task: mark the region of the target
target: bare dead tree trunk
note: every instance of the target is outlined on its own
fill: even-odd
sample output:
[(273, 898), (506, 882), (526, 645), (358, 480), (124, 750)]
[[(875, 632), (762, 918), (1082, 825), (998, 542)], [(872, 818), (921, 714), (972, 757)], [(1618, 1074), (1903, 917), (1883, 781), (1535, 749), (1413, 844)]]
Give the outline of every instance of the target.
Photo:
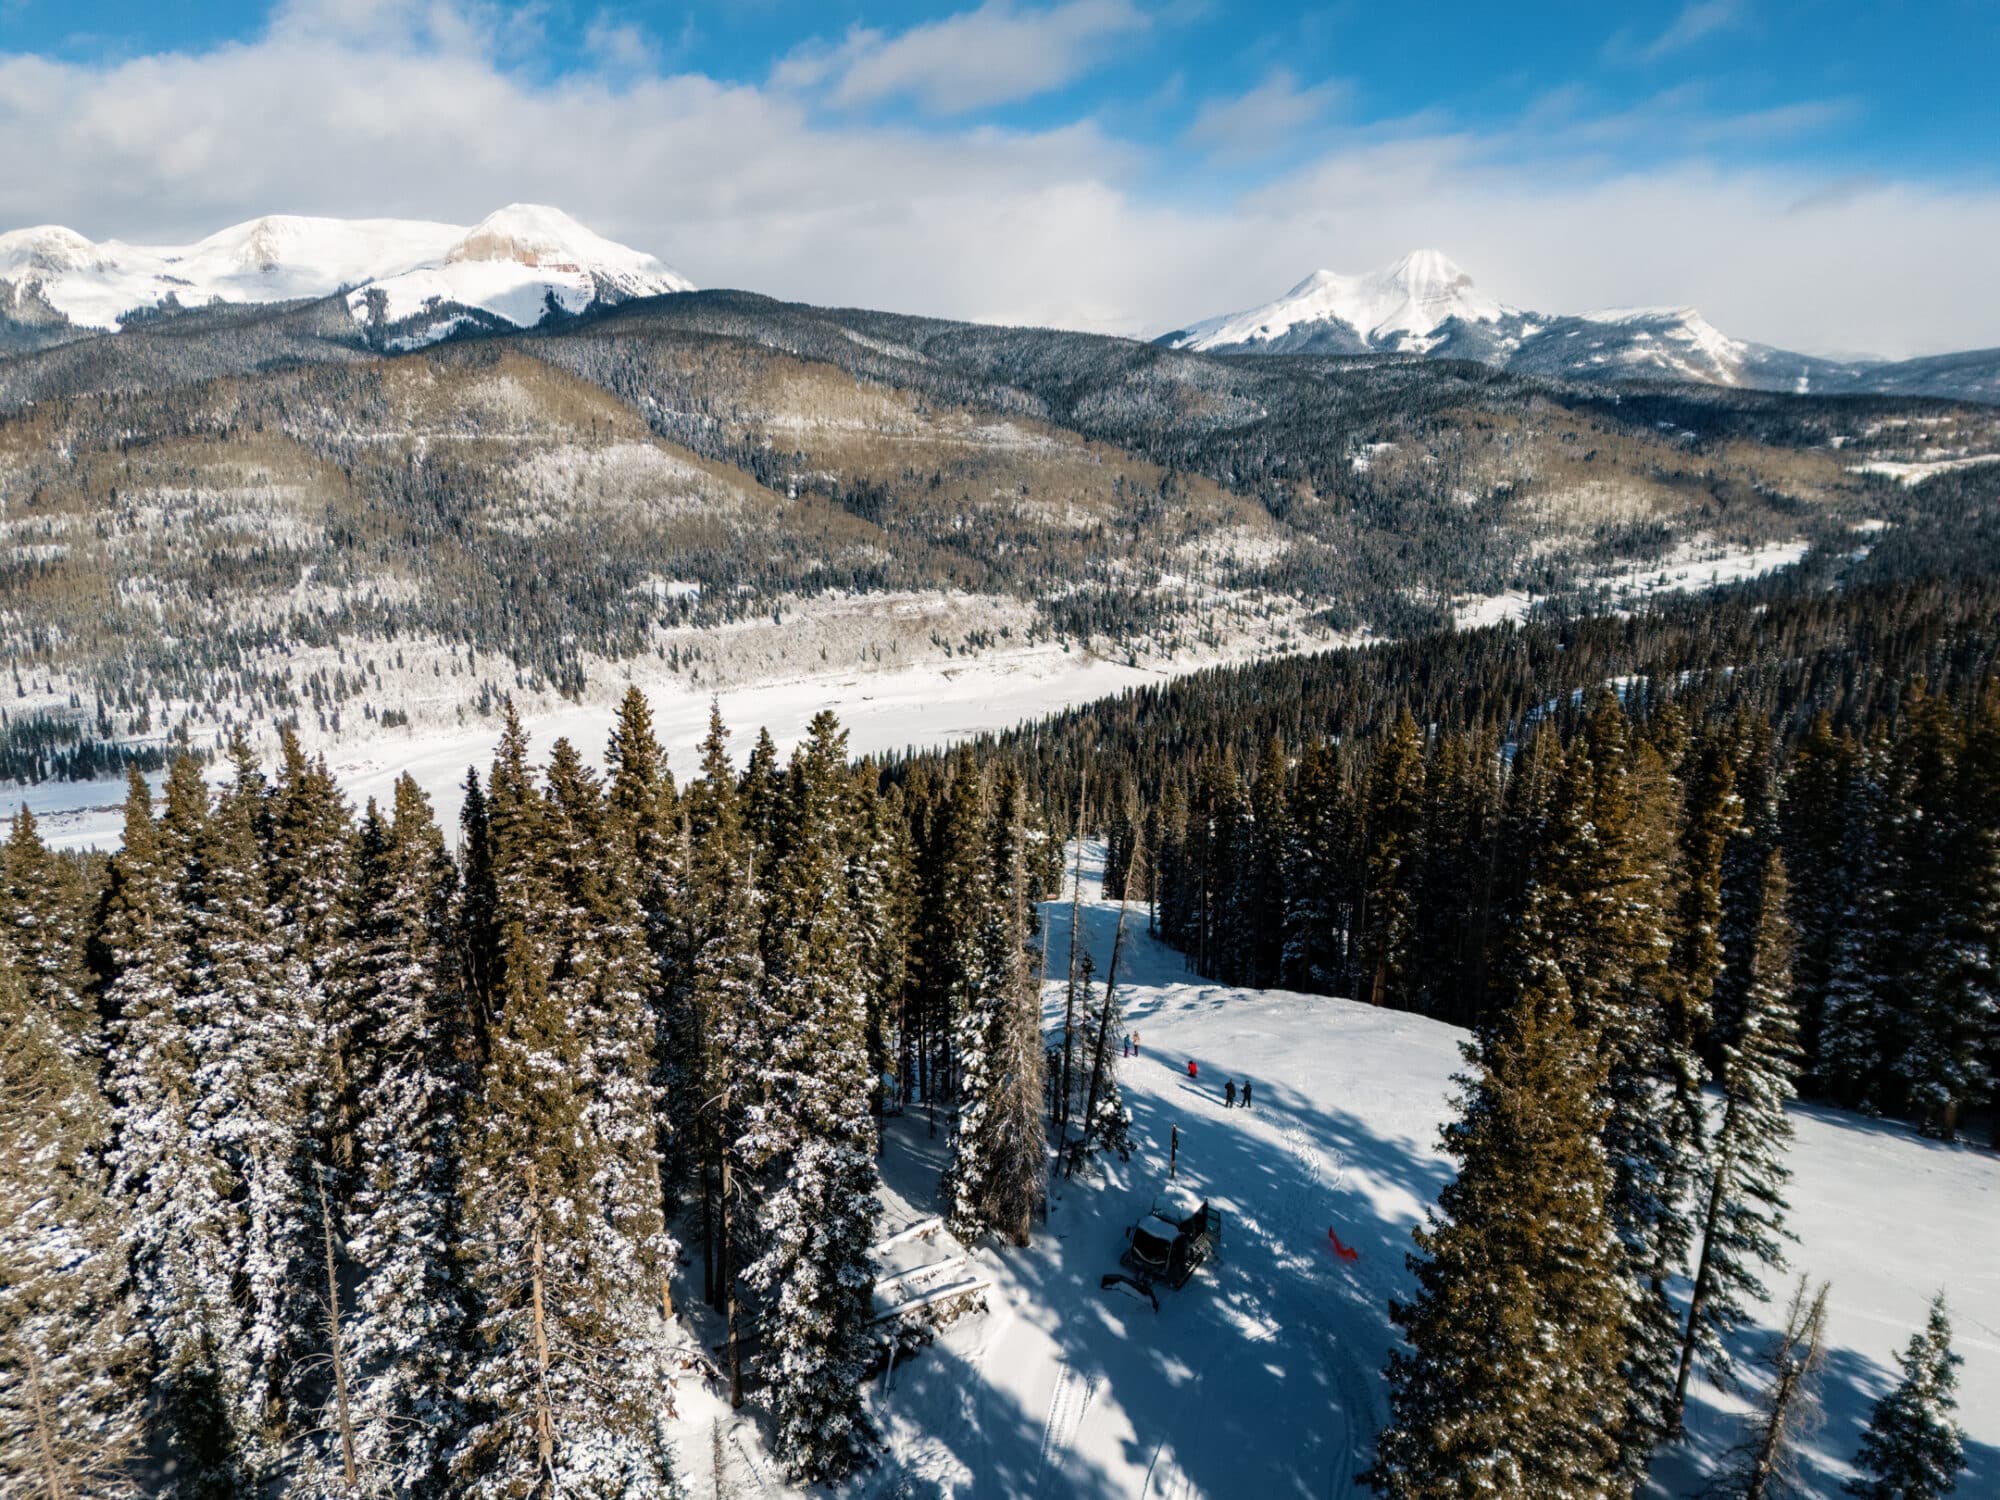
[[(731, 1409), (741, 1409), (743, 1398), (735, 1269), (733, 1263), (733, 1232), (731, 1156), (725, 1134), (720, 1155), (720, 1269), (726, 1326), (727, 1359)], [(723, 1121), (728, 1119), (732, 1081), (726, 1059), (723, 1064), (723, 1088), (719, 1097)]]
[(1703, 1220), (1701, 1245), (1691, 1290), (1689, 1308), (1681, 1347), (1675, 1392), (1667, 1412), (1668, 1431), (1677, 1435), (1682, 1431), (1684, 1410), (1695, 1354), (1699, 1321), (1713, 1293), (1714, 1245), (1727, 1193), (1729, 1175), (1733, 1162), (1726, 1156), (1717, 1162)]
[(23, 1340), (21, 1344), (26, 1356), (31, 1400), (38, 1447), (40, 1451), (50, 1500), (68, 1500), (69, 1495), (57, 1451), (39, 1358), (30, 1341)]
[(527, 1170), (527, 1182), (533, 1225), (531, 1240), (531, 1298), (533, 1339), (537, 1364), (537, 1377), (535, 1423), (540, 1468), (546, 1479), (553, 1476), (554, 1429), (549, 1388), (549, 1376), (552, 1363), (547, 1329), (545, 1288), (546, 1262), (544, 1235), (535, 1168), (531, 1164)]
[(341, 1445), (344, 1483), (350, 1492), (357, 1488), (358, 1480), (355, 1445), (341, 1324), (338, 1267), (332, 1223), (332, 1211), (322, 1176), (315, 1182), (322, 1216), (323, 1245), (328, 1301), (328, 1320), (335, 1391), (337, 1424)]
[(1824, 1282), (1808, 1304), (1808, 1282), (1803, 1276), (1793, 1297), (1781, 1343), (1772, 1356), (1773, 1379), (1765, 1422), (1744, 1476), (1743, 1500), (1763, 1500), (1813, 1410), (1811, 1384), (1821, 1360), (1828, 1285)]

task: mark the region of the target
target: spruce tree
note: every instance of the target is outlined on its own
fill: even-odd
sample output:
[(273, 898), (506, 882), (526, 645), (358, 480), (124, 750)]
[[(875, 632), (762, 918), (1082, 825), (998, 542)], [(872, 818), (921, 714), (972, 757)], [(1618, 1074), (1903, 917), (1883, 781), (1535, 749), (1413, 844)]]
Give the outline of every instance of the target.
[(1419, 1287), (1414, 1301), (1391, 1304), (1406, 1344), (1389, 1361), (1390, 1418), (1365, 1481), (1390, 1500), (1441, 1500), (1482, 1495), (1532, 1495), (1541, 1500), (1594, 1500), (1612, 1490), (1626, 1408), (1620, 1368), (1626, 1349), (1626, 1289), (1608, 1201), (1613, 1178), (1604, 1148), (1603, 1059), (1573, 1000), (1535, 911), (1522, 929), (1516, 996), (1467, 1054), (1479, 1071), (1463, 1085), (1460, 1119), (1445, 1129), (1444, 1144), (1460, 1168), (1421, 1229), (1409, 1265)]
[(135, 1496), (134, 1467), (145, 1438), (142, 1413), (146, 1352), (130, 1317), (116, 1206), (108, 1199), (100, 1159), (107, 1123), (92, 1069), (75, 1056), (69, 1017), (31, 996), (5, 940), (0, 938), (0, 1142), (0, 1334), (0, 1496)]
[(1023, 847), (1025, 812), (1020, 784), (1009, 768), (995, 796), (990, 879), (985, 912), (965, 914), (964, 920), (981, 923), (982, 978), (961, 1026), (962, 1088), (945, 1187), (953, 1232), (968, 1241), (985, 1231), (1021, 1246), (1030, 1242), (1033, 1216), (1042, 1196), (1047, 1153), (1042, 1111), (1045, 1060), (1041, 1043), (1039, 989), (1028, 961), (1026, 872)]
[(208, 795), (196, 764), (183, 756), (168, 769), (163, 812), (156, 822), (148, 789), (136, 770), (131, 775), (121, 849), (112, 859), (111, 888), (95, 940), (110, 976), (104, 1009), (113, 1017), (108, 1087), (113, 1106), (112, 1191), (124, 1214), (122, 1250), (131, 1268), (137, 1309), (150, 1349), (153, 1430), (176, 1500), (229, 1500), (255, 1490), (255, 1447), (264, 1412), (253, 1392), (253, 1364), (238, 1287), (242, 1181), (231, 1152), (224, 1151), (202, 1097), (200, 1077), (211, 1049), (210, 1018), (196, 988), (196, 911), (203, 898)]
[(10, 942), (26, 1000), (59, 1022), (76, 1057), (94, 1056), (98, 1048), (97, 1019), (87, 993), (83, 965), (83, 891), (73, 864), (48, 850), (31, 811), (24, 804), (14, 816), (4, 848), (0, 850), (0, 933)]
[(1956, 1369), (1964, 1360), (1951, 1349), (1951, 1329), (1942, 1292), (1931, 1303), (1926, 1329), (1915, 1335), (1897, 1360), (1902, 1372), (1898, 1383), (1875, 1404), (1854, 1464), (1863, 1477), (1846, 1485), (1847, 1491), (1861, 1500), (1940, 1500), (1952, 1493), (1967, 1466), (1963, 1433), (1956, 1422)]
[(1751, 1430), (1709, 1489), (1711, 1493), (1729, 1500), (1771, 1500), (1794, 1491), (1799, 1442), (1818, 1417), (1817, 1387), (1824, 1356), (1827, 1285), (1823, 1282), (1815, 1293), (1802, 1275), (1791, 1299), (1784, 1328), (1762, 1358), (1765, 1380), (1753, 1417)]
[(1790, 931), (1782, 855), (1771, 849), (1759, 904), (1761, 916), (1746, 995), (1732, 1036), (1723, 1042), (1719, 1076), (1724, 1106), (1698, 1184), (1704, 1211), (1669, 1426), (1679, 1428), (1693, 1365), (1699, 1356), (1719, 1381), (1729, 1375), (1728, 1339), (1749, 1321), (1748, 1301), (1764, 1301), (1763, 1272), (1784, 1268), (1785, 1154), (1793, 1133), (1784, 1106), (1793, 1095), (1799, 1062), (1790, 978)]
[[(465, 1129), (462, 1217), (471, 1288), (480, 1312), (466, 1385), (470, 1406), (465, 1436), (453, 1456), (452, 1492), (484, 1498), (568, 1491), (642, 1500), (672, 1494), (660, 1281), (667, 1247), (647, 1166), (652, 1150), (647, 1026), (630, 981), (639, 926), (628, 888), (598, 862), (605, 847), (600, 795), (572, 749), (559, 747), (546, 796), (533, 782), (524, 733), (510, 703), (489, 781), (487, 803), (493, 854), (496, 1008), (478, 1090)], [(591, 952), (593, 925), (608, 920), (604, 953)]]
[(689, 915), (688, 1006), (696, 1021), (701, 1099), (678, 1127), (692, 1135), (703, 1178), (704, 1259), (711, 1301), (725, 1316), (726, 1362), (732, 1408), (743, 1402), (738, 1270), (751, 1235), (749, 1163), (742, 1147), (744, 1102), (754, 1087), (762, 1056), (757, 1033), (763, 975), (758, 894), (754, 877), (755, 856), (742, 829), (740, 800), (726, 752), (727, 731), (714, 707), (703, 751), (703, 778), (692, 784), (684, 804), (692, 830), (688, 874), (692, 908)]
[(1546, 868), (1540, 878), (1554, 950), (1586, 1026), (1596, 1035), (1604, 1056), (1605, 1142), (1613, 1176), (1609, 1208), (1632, 1289), (1633, 1334), (1624, 1382), (1632, 1405), (1620, 1431), (1626, 1477), (1641, 1476), (1664, 1427), (1679, 1354), (1679, 1322), (1668, 1296), (1667, 1279), (1683, 1265), (1693, 1231), (1683, 1192), (1692, 1175), (1692, 1141), (1686, 1114), (1676, 1101), (1678, 1081), (1699, 1076), (1699, 1064), (1670, 1027), (1674, 986), (1668, 965), (1674, 900), (1675, 791), (1653, 746), (1633, 741), (1623, 708), (1608, 691), (1592, 705), (1556, 796)]
[(365, 1491), (426, 1496), (447, 1494), (446, 1466), (464, 1419), (456, 1388), (467, 1350), (470, 1310), (460, 1260), (459, 1160), (473, 1050), (471, 1007), (449, 949), (456, 874), (423, 792), (407, 775), (396, 783), (393, 819), (385, 819), (371, 802), (359, 839), (353, 963), (355, 1007), (372, 1018), (359, 1061), (358, 1092), (365, 1105), (360, 1118), (358, 1176), (348, 1247), (360, 1276), (350, 1323), (357, 1458)]
[(1419, 877), (1422, 867), (1424, 761), (1422, 736), (1406, 708), (1399, 715), (1371, 770), (1365, 817), (1367, 879), (1362, 943), (1363, 997), (1371, 1004), (1405, 1007), (1414, 977), (1414, 946)]
[(871, 1435), (860, 1396), (871, 1348), (867, 1333), (873, 1275), (871, 1249), (879, 1208), (865, 1028), (868, 1007), (856, 916), (850, 906), (844, 858), (845, 735), (829, 712), (815, 716), (807, 742), (793, 756), (786, 853), (773, 872), (765, 937), (766, 977), (756, 1028), (764, 1049), (745, 1116), (744, 1150), (770, 1184), (757, 1206), (762, 1253), (745, 1271), (746, 1281), (763, 1295), (764, 1369), (775, 1426), (777, 1451), (789, 1474), (804, 1482), (839, 1478), (866, 1460)]
[(314, 1083), (325, 1077), (333, 1049), (302, 958), (286, 953), (271, 884), (272, 813), (269, 790), (245, 742), (232, 746), (233, 776), (218, 794), (194, 851), (200, 891), (192, 903), (191, 1004), (196, 1018), (193, 1129), (213, 1144), (241, 1187), (240, 1276), (252, 1383), (246, 1397), (260, 1437), (252, 1455), (260, 1465), (275, 1461), (286, 1421), (291, 1374), (318, 1331), (317, 1307), (326, 1284), (316, 1268), (311, 1189)]
[(1287, 876), (1291, 838), (1288, 792), (1289, 770), (1282, 743), (1275, 737), (1267, 743), (1252, 786), (1250, 841), (1238, 896), (1247, 928), (1244, 981), (1253, 987), (1268, 988), (1279, 984), (1283, 965), (1288, 893)]

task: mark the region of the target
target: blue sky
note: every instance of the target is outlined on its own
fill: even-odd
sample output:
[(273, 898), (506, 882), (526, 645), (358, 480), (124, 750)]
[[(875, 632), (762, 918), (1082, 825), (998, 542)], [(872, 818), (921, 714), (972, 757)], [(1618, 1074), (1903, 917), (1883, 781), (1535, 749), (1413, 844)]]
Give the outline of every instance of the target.
[(2000, 223), (2000, 4), (1979, 0), (1886, 5), (1843, 0), (1697, 0), (1660, 4), (1223, 4), (1208, 0), (991, 0), (975, 5), (768, 0), (704, 6), (359, 0), (142, 4), (124, 0), (0, 0), (0, 149), (27, 168), (0, 182), (0, 226), (61, 220), (96, 238), (191, 235), (261, 211), (474, 217), (510, 198), (552, 201), (715, 284), (953, 314), (1149, 332), (1272, 295), (1320, 264), (1356, 270), (1432, 242), (1503, 299), (1551, 310), (1648, 302), (1695, 302), (1730, 333), (1803, 347), (1910, 352), (2000, 341), (2000, 294), (1985, 286)]

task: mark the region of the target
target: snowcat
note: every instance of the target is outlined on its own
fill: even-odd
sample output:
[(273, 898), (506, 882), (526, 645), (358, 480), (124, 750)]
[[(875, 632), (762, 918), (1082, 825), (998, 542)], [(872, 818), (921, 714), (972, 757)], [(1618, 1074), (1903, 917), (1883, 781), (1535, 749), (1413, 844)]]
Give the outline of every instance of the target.
[(1164, 1281), (1176, 1290), (1183, 1288), (1195, 1271), (1221, 1248), (1222, 1212), (1204, 1201), (1194, 1206), (1157, 1198), (1146, 1216), (1128, 1232), (1128, 1245), (1119, 1263), (1130, 1269), (1141, 1282)]

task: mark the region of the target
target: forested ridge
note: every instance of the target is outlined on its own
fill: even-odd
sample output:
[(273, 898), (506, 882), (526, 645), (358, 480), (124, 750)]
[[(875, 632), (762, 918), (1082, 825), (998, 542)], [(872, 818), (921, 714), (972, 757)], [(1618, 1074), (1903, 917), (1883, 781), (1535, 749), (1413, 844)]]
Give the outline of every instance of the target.
[[(1213, 358), (1107, 338), (794, 306), (738, 293), (695, 293), (401, 355), (368, 346), (338, 305), (190, 311), (118, 334), (0, 359), (0, 628), (15, 693), (0, 745), (14, 774), (70, 775), (117, 758), (120, 741), (218, 749), (242, 726), (268, 756), (287, 721), (318, 742), (379, 732), (388, 713), (446, 726), (494, 718), (501, 698), (600, 694), (608, 663), (636, 663), (704, 690), (754, 671), (797, 672), (778, 627), (858, 596), (926, 599), (929, 627), (830, 641), (830, 666), (901, 666), (1038, 643), (1132, 658), (1300, 650), (1342, 633), (1409, 636), (1446, 624), (1463, 602), (1507, 591), (1577, 600), (1656, 561), (1805, 544), (1825, 570), (1842, 567), (1858, 522), (1888, 526), (1867, 545), (1892, 550), (1975, 470), (1908, 490), (1868, 467), (1982, 453), (2000, 441), (1993, 408), (1877, 398), (1777, 397), (1712, 389), (1575, 387), (1441, 361)], [(767, 622), (766, 660), (735, 663), (711, 626)], [(90, 743), (64, 758), (29, 751), (67, 724)]]

